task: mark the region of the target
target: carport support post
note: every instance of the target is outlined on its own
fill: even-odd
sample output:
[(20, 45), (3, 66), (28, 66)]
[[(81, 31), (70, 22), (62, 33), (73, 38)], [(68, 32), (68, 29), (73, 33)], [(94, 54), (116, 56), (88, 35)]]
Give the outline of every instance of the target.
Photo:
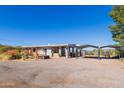
[(100, 47), (98, 47), (98, 59), (100, 59)]
[(74, 47), (72, 47), (72, 56), (73, 58), (75, 53), (74, 52)]
[(120, 54), (120, 60), (122, 58), (122, 54), (120, 49), (119, 48)]
[(62, 52), (61, 54), (62, 50), (63, 49), (59, 48), (59, 54), (60, 58), (61, 56)]
[(38, 49), (37, 47), (35, 51), (36, 57), (34, 58), (38, 59), (39, 55), (38, 54)]
[(120, 52), (120, 48), (118, 48), (119, 53), (118, 57), (119, 55), (119, 60), (120, 58), (120, 54), (121, 56)]
[(121, 58), (123, 58), (123, 47), (120, 47)]
[(68, 51), (69, 53), (69, 48), (67, 47), (66, 46), (65, 51), (66, 58), (69, 58), (69, 54)]
[(76, 48), (76, 57), (78, 57), (78, 48), (76, 46), (75, 50)]
[(47, 49), (44, 49), (45, 55), (46, 57), (47, 53)]
[(80, 50), (80, 56), (82, 56), (82, 47)]
[(81, 48), (79, 48), (79, 58), (81, 55)]

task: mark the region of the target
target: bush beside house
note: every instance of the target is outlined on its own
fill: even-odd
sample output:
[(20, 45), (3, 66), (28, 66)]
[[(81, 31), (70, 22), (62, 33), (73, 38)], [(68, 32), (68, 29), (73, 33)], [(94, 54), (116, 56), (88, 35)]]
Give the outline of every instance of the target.
[(21, 59), (22, 58), (21, 51), (21, 47), (14, 47), (10, 46), (0, 45), (0, 60), (8, 60), (12, 59), (10, 60), (15, 59)]

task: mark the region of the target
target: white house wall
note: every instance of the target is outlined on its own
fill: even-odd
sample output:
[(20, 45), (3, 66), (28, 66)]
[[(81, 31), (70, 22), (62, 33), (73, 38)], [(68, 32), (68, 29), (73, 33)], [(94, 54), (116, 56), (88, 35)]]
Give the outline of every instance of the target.
[(41, 55), (45, 55), (45, 50), (43, 49), (38, 49), (38, 54)]
[(52, 57), (53, 53), (52, 55), (52, 49), (47, 49), (47, 55), (51, 57)]

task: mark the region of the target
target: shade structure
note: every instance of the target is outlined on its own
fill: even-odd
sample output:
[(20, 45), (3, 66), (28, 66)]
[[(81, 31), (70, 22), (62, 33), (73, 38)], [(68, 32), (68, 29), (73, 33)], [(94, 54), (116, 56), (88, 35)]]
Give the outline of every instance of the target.
[(108, 48), (106, 47), (118, 49), (122, 47), (121, 46), (109, 45), (105, 45), (107, 46), (102, 46), (99, 48)]
[(90, 47), (95, 48), (100, 48), (97, 46), (87, 44), (85, 45), (77, 45), (78, 48), (86, 48)]

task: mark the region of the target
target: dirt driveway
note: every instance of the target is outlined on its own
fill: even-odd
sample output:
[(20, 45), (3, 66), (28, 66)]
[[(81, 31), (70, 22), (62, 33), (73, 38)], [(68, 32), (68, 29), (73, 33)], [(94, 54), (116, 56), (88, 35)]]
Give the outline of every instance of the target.
[(82, 87), (82, 88), (105, 87), (109, 88), (110, 87), (124, 87), (124, 62), (120, 62), (119, 60), (109, 59), (99, 60), (95, 59), (77, 58), (72, 58), (68, 59), (62, 58), (58, 58), (60, 59), (54, 59), (42, 60), (26, 62), (0, 62), (0, 87), (38, 87), (45, 88), (43, 87), (54, 88), (58, 87), (60, 88), (62, 87), (67, 88), (69, 87), (74, 88), (72, 87), (77, 88)]

